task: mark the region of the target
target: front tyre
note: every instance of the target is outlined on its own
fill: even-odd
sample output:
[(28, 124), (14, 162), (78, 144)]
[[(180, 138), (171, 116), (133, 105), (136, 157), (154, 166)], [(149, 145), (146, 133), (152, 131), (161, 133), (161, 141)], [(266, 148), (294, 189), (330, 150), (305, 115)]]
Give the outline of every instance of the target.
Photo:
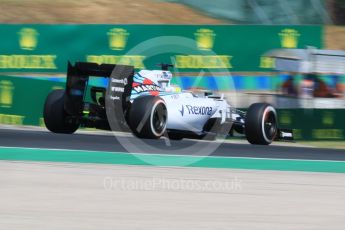
[(166, 131), (167, 119), (167, 110), (166, 105), (163, 99), (159, 97), (155, 96), (143, 96), (135, 99), (132, 104), (129, 113), (129, 125), (133, 133), (137, 136), (141, 138), (153, 139), (157, 139), (161, 137)]
[(247, 139), (249, 143), (253, 144), (262, 145), (268, 145), (272, 143), (276, 136), (278, 131), (277, 126), (277, 115), (276, 111), (272, 105), (265, 103), (253, 103), (249, 108), (246, 114), (245, 123), (245, 134)]
[(64, 109), (64, 99), (65, 91), (63, 90), (53, 90), (47, 97), (44, 106), (43, 116), (45, 125), (49, 131), (56, 133), (64, 133), (69, 134), (73, 133), (78, 129), (79, 125), (79, 123), (71, 121), (69, 123), (66, 119), (66, 113)]

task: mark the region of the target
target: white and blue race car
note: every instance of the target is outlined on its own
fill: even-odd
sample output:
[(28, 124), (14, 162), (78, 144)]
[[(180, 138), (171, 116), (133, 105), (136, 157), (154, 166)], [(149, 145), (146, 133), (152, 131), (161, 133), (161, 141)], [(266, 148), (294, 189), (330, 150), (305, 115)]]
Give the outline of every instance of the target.
[[(280, 130), (277, 126), (277, 112), (272, 105), (264, 103), (256, 103), (251, 105), (246, 112), (235, 109), (221, 96), (214, 95), (208, 91), (201, 95), (196, 95), (191, 92), (183, 91), (177, 86), (171, 84), (172, 74), (168, 69), (171, 65), (161, 63), (161, 70), (141, 70), (135, 74), (133, 66), (106, 64), (99, 65), (95, 63), (77, 62), (74, 66), (68, 62), (66, 89), (52, 91), (47, 97), (44, 108), (44, 121), (47, 128), (51, 131), (57, 133), (73, 133), (80, 127), (90, 127), (107, 130), (132, 132), (137, 137), (144, 138), (157, 139), (164, 136), (170, 139), (179, 140), (185, 138), (204, 139), (209, 137), (213, 138), (220, 135), (230, 135), (235, 131), (246, 136), (247, 140), (252, 144), (268, 145), (275, 139), (292, 139), (292, 132), (288, 130)], [(109, 79), (107, 87), (88, 87), (89, 76), (98, 77), (104, 77)]]

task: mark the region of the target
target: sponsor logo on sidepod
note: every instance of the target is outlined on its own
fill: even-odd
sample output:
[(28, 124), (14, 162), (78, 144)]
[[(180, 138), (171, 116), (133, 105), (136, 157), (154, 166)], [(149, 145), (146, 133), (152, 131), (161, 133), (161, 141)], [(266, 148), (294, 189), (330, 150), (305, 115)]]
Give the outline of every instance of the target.
[(184, 107), (186, 107), (188, 114), (197, 115), (212, 115), (212, 107), (206, 106), (196, 106), (186, 105), (182, 105), (182, 107), (179, 111), (183, 117), (184, 115)]
[(120, 84), (127, 85), (128, 82), (127, 78), (120, 79), (112, 78), (111, 81), (112, 83), (116, 83)]
[(181, 114), (181, 116), (184, 116), (184, 107), (183, 104), (181, 110), (179, 110)]

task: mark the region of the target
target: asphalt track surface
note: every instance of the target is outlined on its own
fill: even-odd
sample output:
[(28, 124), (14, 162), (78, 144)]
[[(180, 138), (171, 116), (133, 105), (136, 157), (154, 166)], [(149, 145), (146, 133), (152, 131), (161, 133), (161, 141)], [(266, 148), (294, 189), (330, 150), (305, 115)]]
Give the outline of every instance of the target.
[[(248, 158), (282, 158), (344, 161), (340, 162), (325, 161), (327, 167), (343, 167), (345, 156), (344, 150), (306, 148), (287, 146), (254, 146), (247, 144), (222, 143), (190, 140), (173, 141), (167, 146), (167, 139), (157, 140), (145, 140), (140, 148), (146, 153), (146, 146), (155, 146), (158, 151), (149, 153), (159, 153), (195, 155), (204, 155), (203, 150), (196, 152), (186, 152), (189, 146), (205, 144), (218, 147), (211, 155), (224, 157), (218, 158), (204, 158), (224, 162), (237, 160), (230, 157), (249, 157), (244, 161), (259, 161), (262, 167), (271, 166), (266, 162), (272, 162), (277, 167), (273, 170), (247, 170), (243, 168), (172, 167), (161, 165), (157, 167), (151, 165), (119, 164), (109, 164), (70, 162), (46, 161), (0, 160), (0, 196), (2, 200), (0, 207), (0, 229), (17, 230), (46, 230), (74, 229), (87, 230), (102, 229), (106, 230), (121, 229), (164, 229), (168, 230), (183, 229), (253, 229), (257, 230), (276, 229), (288, 230), (295, 229), (344, 229), (345, 219), (345, 173), (328, 173), (328, 171), (299, 171), (293, 170), (283, 171), (280, 165), (297, 164), (301, 167), (323, 163), (323, 161), (306, 161), (302, 164), (297, 161), (273, 160), (256, 160)], [(91, 134), (79, 133), (71, 135), (53, 134), (42, 129), (36, 130), (16, 129), (10, 128), (0, 128), (0, 146), (19, 147), (17, 152), (1, 148), (3, 157), (7, 155), (20, 156), (31, 155), (35, 152), (48, 156), (61, 154), (68, 157), (74, 153), (82, 158), (90, 154), (94, 158), (106, 158), (110, 155), (118, 155), (129, 158), (132, 154), (111, 154), (115, 152), (127, 152), (124, 141), (138, 140), (126, 135), (121, 141), (110, 134)], [(63, 151), (45, 151), (44, 148), (54, 149), (95, 150), (95, 152)], [(155, 155), (170, 161), (176, 157)], [(20, 147), (35, 148), (22, 151)]]
[[(222, 143), (216, 142), (191, 140), (185, 139), (181, 141), (170, 141), (170, 146), (167, 146), (165, 138), (158, 140), (145, 140), (141, 143), (146, 146), (154, 146), (156, 150), (147, 151), (143, 146), (137, 153), (162, 154), (163, 150), (165, 154), (167, 151), (171, 154), (188, 155), (199, 155), (204, 156), (203, 150), (191, 153), (185, 150), (189, 147), (201, 143), (207, 144), (209, 146), (214, 145), (215, 150), (208, 155), (212, 156), (233, 157), (263, 158), (278, 159), (291, 159), (314, 160), (345, 161), (345, 150), (311, 148), (290, 146), (277, 146), (273, 145), (269, 146), (261, 146), (246, 144), (237, 144), (225, 142)], [(122, 152), (128, 152), (119, 141), (118, 139), (111, 135), (77, 134), (67, 135), (69, 134), (56, 134), (45, 131), (35, 130), (22, 130), (0, 129), (0, 146), (13, 147), (39, 148), (60, 149), (84, 150), (93, 151)], [(136, 140), (134, 137), (128, 136), (126, 139), (130, 141)]]

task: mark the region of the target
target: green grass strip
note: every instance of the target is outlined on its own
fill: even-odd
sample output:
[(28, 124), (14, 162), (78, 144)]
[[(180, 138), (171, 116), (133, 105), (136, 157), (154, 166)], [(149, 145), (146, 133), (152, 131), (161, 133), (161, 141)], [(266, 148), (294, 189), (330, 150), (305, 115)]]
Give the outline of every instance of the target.
[(129, 165), (143, 165), (166, 166), (181, 166), (194, 167), (217, 168), (249, 169), (258, 170), (300, 171), (315, 172), (322, 172), (345, 173), (345, 162), (339, 161), (300, 160), (273, 159), (255, 158), (226, 157), (198, 156), (169, 155), (149, 154), (133, 154), (117, 152), (88, 151), (78, 150), (66, 150), (30, 148), (0, 147), (0, 160), (19, 161), (59, 162), (78, 163), (114, 164)]

